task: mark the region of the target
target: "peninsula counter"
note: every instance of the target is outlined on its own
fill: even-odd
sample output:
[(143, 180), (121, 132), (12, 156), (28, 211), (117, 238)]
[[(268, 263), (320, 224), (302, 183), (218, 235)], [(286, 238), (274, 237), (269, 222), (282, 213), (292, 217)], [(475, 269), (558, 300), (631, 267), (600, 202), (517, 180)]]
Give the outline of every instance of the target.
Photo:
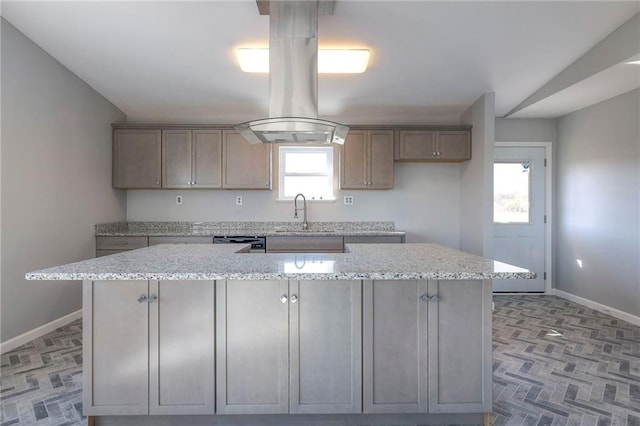
[(491, 405), (491, 279), (534, 278), (534, 272), (433, 244), (348, 244), (346, 254), (265, 254), (237, 252), (247, 249), (236, 245), (160, 245), (27, 273), (27, 280), (83, 280), (83, 411), (99, 425), (262, 425), (306, 424), (310, 425), (487, 423)]

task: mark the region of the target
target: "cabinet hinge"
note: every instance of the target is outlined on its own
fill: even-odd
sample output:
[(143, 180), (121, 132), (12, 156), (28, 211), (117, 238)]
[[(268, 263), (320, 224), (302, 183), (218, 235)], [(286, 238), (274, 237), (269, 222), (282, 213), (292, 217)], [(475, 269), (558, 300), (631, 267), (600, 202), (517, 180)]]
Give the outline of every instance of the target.
[(547, 167), (547, 160), (545, 157), (544, 162), (544, 167)]
[(547, 221), (547, 217), (548, 216), (544, 215), (544, 222), (546, 225)]
[(543, 274), (543, 278), (546, 282), (547, 278), (547, 274), (545, 271)]

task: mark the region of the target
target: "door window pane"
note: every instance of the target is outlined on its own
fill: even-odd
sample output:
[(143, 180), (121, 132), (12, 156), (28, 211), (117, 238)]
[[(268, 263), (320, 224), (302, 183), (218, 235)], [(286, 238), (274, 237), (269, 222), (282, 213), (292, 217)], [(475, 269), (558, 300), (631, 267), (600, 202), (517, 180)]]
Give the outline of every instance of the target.
[(530, 176), (529, 161), (522, 162), (494, 163), (494, 223), (530, 223)]

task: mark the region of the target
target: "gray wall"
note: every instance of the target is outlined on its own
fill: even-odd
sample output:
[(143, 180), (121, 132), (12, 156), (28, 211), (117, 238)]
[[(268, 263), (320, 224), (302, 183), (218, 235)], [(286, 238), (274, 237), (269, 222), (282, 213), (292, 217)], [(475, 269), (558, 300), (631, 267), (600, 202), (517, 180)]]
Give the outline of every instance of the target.
[[(459, 188), (461, 164), (413, 163), (395, 163), (395, 189), (388, 190), (337, 191), (337, 202), (308, 202), (309, 221), (351, 221), (384, 220), (395, 221), (396, 228), (407, 232), (407, 242), (434, 242), (456, 248), (459, 244), (460, 214), (460, 201)], [(293, 202), (276, 202), (277, 192), (273, 191), (247, 191), (207, 190), (173, 191), (127, 190), (127, 220), (132, 221), (140, 220), (235, 221), (265, 220), (270, 221), (293, 221)], [(344, 195), (354, 195), (354, 205), (343, 205)], [(235, 195), (243, 195), (243, 206), (235, 206)], [(183, 195), (183, 204), (179, 206), (174, 202), (177, 194)]]
[(76, 282), (24, 280), (24, 272), (94, 257), (94, 224), (98, 222), (125, 220), (125, 192), (111, 189), (111, 122), (124, 121), (124, 114), (3, 19), (1, 23), (2, 145), (1, 166), (2, 228), (1, 251), (1, 341), (5, 341), (81, 308), (81, 284)]
[(461, 122), (472, 125), (472, 160), (462, 164), (460, 180), (461, 211), (460, 250), (491, 258), (493, 253), (493, 164), (495, 133), (495, 95), (491, 93), (486, 93), (464, 112)]
[(554, 142), (556, 139), (556, 119), (513, 118), (495, 118), (495, 141), (504, 142)]
[[(556, 259), (556, 287), (561, 290), (636, 315), (640, 315), (640, 157), (639, 107), (640, 90), (635, 90), (559, 118), (556, 166), (557, 170)], [(582, 260), (582, 269), (578, 265), (576, 259)]]

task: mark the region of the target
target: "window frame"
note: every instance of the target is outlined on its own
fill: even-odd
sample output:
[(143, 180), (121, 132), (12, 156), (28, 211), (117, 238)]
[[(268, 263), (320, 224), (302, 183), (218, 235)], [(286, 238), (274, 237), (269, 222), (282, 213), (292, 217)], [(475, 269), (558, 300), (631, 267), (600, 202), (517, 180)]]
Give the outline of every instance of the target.
[[(305, 194), (307, 201), (332, 202), (336, 200), (336, 193), (337, 185), (335, 173), (336, 169), (335, 163), (336, 159), (335, 149), (333, 145), (327, 146), (328, 145), (306, 146), (285, 144), (277, 145), (278, 171), (278, 188), (277, 201), (293, 201), (296, 196), (285, 196), (285, 177), (290, 176), (326, 177), (330, 188), (330, 196), (326, 198), (317, 198), (311, 195)], [(296, 153), (307, 152), (321, 152), (327, 156), (327, 160), (326, 165), (327, 169), (327, 173), (286, 173), (286, 153)]]

